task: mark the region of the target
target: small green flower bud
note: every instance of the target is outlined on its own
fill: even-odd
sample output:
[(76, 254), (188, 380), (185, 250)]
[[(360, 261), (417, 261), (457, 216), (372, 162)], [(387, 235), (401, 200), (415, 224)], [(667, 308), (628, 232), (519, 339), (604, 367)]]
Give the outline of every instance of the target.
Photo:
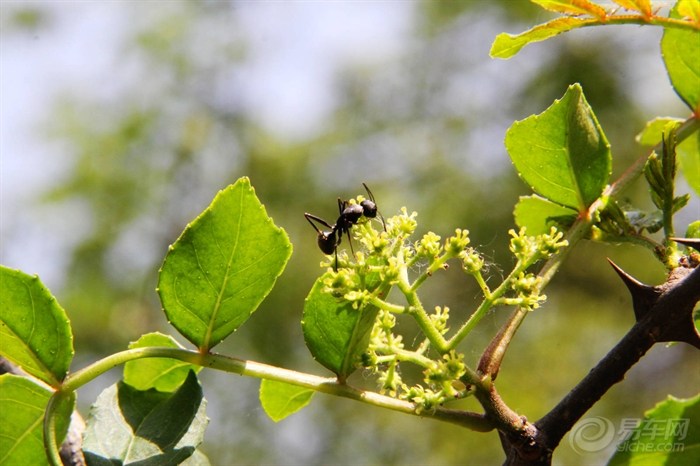
[(568, 245), (568, 240), (561, 240), (564, 236), (563, 233), (558, 231), (555, 227), (552, 227), (549, 233), (540, 235), (536, 237), (537, 244), (537, 248), (545, 258), (557, 253), (560, 249)]
[(533, 310), (539, 308), (539, 303), (546, 301), (546, 295), (539, 295), (542, 279), (532, 274), (527, 274), (521, 273), (519, 277), (513, 283), (512, 288), (517, 294), (517, 298), (515, 301), (518, 305), (528, 310)]
[(540, 303), (546, 301), (546, 295), (531, 295), (527, 296), (522, 296), (521, 298), (520, 307), (529, 311), (531, 311), (540, 307)]
[(390, 237), (408, 236), (413, 233), (417, 225), (415, 218), (417, 216), (417, 212), (413, 212), (409, 215), (406, 208), (402, 206), (400, 215), (390, 218), (387, 222), (387, 229)]
[(439, 332), (443, 335), (449, 331), (449, 327), (447, 326), (447, 322), (449, 318), (449, 307), (445, 306), (444, 308), (437, 306), (435, 308), (435, 312), (431, 315), (429, 317), (435, 328)]
[(396, 317), (392, 313), (385, 310), (380, 310), (377, 317), (376, 321), (376, 325), (382, 329), (391, 331), (396, 324)]
[(466, 249), (470, 242), (468, 230), (456, 229), (455, 231), (455, 235), (450, 237), (446, 240), (445, 248), (449, 254), (453, 256), (457, 256)]
[(399, 373), (394, 370), (390, 370), (386, 371), (382, 371), (379, 376), (378, 380), (380, 388), (380, 394), (389, 391), (391, 396), (396, 396), (399, 387), (403, 385), (401, 377)]
[(420, 256), (424, 256), (430, 258), (436, 258), (441, 252), (442, 248), (440, 242), (440, 236), (432, 232), (427, 232), (423, 237), (416, 245), (416, 254)]
[(324, 291), (331, 294), (336, 297), (343, 296), (347, 291), (355, 288), (357, 281), (357, 275), (354, 269), (343, 268), (338, 270), (337, 272), (330, 272), (326, 274), (323, 282), (325, 287)]
[(530, 294), (538, 291), (539, 286), (541, 282), (541, 278), (536, 276), (531, 273), (526, 274), (521, 272), (518, 278), (514, 281), (512, 286), (513, 290), (521, 294)]
[(522, 227), (517, 234), (513, 229), (509, 230), (509, 233), (512, 237), (510, 244), (510, 250), (515, 255), (518, 260), (528, 260), (534, 254), (537, 252), (537, 247), (533, 238), (526, 235), (526, 228)]
[(470, 248), (463, 251), (458, 255), (462, 261), (464, 268), (467, 272), (471, 274), (475, 274), (479, 272), (483, 268), (484, 264), (484, 259), (472, 249)]
[(464, 355), (460, 353), (457, 353), (453, 350), (447, 354), (443, 356), (444, 362), (444, 369), (450, 380), (451, 381), (459, 379), (466, 371), (466, 367), (463, 361)]
[(366, 290), (354, 290), (347, 293), (343, 296), (345, 300), (351, 303), (354, 309), (359, 309), (364, 307), (367, 303), (371, 301), (371, 293)]

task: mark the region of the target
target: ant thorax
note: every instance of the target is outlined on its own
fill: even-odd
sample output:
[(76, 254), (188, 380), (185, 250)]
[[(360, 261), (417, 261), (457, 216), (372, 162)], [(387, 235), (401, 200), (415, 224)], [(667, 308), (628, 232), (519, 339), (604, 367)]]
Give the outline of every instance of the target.
[(342, 208), (340, 216), (342, 218), (348, 222), (353, 225), (357, 223), (364, 213), (364, 208), (359, 204), (354, 203), (350, 203), (343, 201), (342, 204)]

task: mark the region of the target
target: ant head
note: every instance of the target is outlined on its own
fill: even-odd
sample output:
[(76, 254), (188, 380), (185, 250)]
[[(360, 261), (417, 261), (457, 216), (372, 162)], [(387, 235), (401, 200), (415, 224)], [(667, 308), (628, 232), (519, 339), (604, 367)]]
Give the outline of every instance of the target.
[(378, 215), (378, 210), (375, 199), (372, 193), (366, 183), (362, 183), (367, 193), (368, 197), (367, 199), (363, 199), (360, 203), (361, 207), (362, 207), (364, 216), (370, 218), (374, 218)]
[(375, 202), (369, 199), (364, 199), (366, 200), (361, 201), (360, 205), (362, 209), (362, 212), (365, 217), (372, 218), (376, 218), (378, 210)]

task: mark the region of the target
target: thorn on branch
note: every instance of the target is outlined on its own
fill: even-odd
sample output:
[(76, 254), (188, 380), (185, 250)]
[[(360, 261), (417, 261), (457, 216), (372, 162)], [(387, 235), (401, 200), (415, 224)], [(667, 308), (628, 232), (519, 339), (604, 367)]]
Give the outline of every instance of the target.
[[(664, 284), (655, 287), (644, 284), (627, 273), (609, 259), (608, 260), (629, 290), (632, 297), (634, 313), (638, 323), (647, 318), (651, 320), (648, 327), (655, 342), (684, 342), (700, 349), (700, 335), (694, 324), (693, 312), (698, 299), (696, 294), (695, 298), (681, 300), (670, 307), (666, 302), (661, 312), (650, 312), (659, 302), (661, 296), (670, 292), (683, 280), (690, 276), (694, 268), (679, 267), (673, 270)], [(673, 239), (679, 243), (696, 247), (700, 246), (700, 240), (688, 239)]]
[(672, 237), (668, 239), (684, 245), (686, 245), (685, 246), (694, 248), (696, 251), (700, 252), (700, 238), (678, 238)]
[(630, 275), (608, 258), (608, 261), (627, 287), (632, 297), (633, 305), (636, 321), (638, 322), (647, 314), (662, 292), (656, 288), (642, 283)]

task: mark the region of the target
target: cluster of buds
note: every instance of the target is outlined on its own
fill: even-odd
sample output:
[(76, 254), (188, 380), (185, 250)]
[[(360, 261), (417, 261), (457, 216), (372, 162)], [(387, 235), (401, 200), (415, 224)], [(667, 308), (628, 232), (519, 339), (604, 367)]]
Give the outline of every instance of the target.
[(435, 306), (435, 312), (429, 316), (431, 322), (435, 329), (442, 335), (446, 334), (449, 330), (448, 324), (449, 316), (449, 307), (445, 306), (446, 307)]
[(552, 227), (549, 233), (535, 236), (528, 236), (524, 227), (517, 232), (511, 229), (509, 233), (512, 237), (510, 244), (510, 250), (518, 260), (529, 265), (539, 260), (548, 258), (557, 252), (569, 243), (562, 239), (564, 234)]
[[(367, 306), (377, 306), (377, 316), (370, 334), (368, 346), (362, 356), (362, 365), (376, 374), (381, 392), (415, 403), (417, 411), (432, 410), (448, 401), (464, 397), (471, 392), (462, 380), (468, 370), (464, 362), (464, 355), (456, 351), (454, 342), (445, 338), (450, 329), (449, 323), (450, 311), (448, 307), (435, 306), (433, 313), (426, 313), (415, 290), (436, 271), (445, 268), (449, 260), (458, 259), (465, 272), (475, 278), (484, 292), (485, 299), (480, 316), (495, 305), (516, 305), (528, 310), (537, 309), (546, 298), (541, 292), (542, 280), (526, 270), (536, 262), (549, 257), (567, 245), (562, 234), (554, 228), (544, 235), (528, 236), (524, 228), (517, 232), (511, 229), (510, 249), (517, 260), (514, 270), (498, 289), (491, 291), (482, 275), (486, 261), (470, 244), (469, 231), (464, 229), (456, 229), (454, 234), (444, 239), (432, 232), (425, 233), (420, 240), (413, 242), (408, 240), (417, 228), (416, 213), (402, 208), (400, 214), (387, 219), (382, 229), (376, 229), (371, 221), (358, 222), (351, 231), (355, 240), (362, 246), (363, 251), (354, 254), (355, 261), (349, 261), (345, 252), (339, 255), (341, 266), (336, 270), (329, 269), (324, 282), (326, 292), (351, 304), (353, 308), (362, 311)], [(427, 338), (414, 349), (407, 348), (401, 335), (394, 334), (398, 314), (413, 315)], [(411, 386), (403, 382), (399, 365), (409, 362), (423, 369), (423, 382)], [(406, 296), (406, 304), (400, 305), (386, 301), (386, 290), (395, 285)], [(421, 270), (420, 274), (412, 283), (409, 279), (409, 271)]]
[(433, 360), (423, 372), (425, 385), (416, 385), (409, 387), (404, 384), (402, 388), (401, 398), (416, 404), (418, 413), (424, 410), (432, 410), (445, 403), (452, 400), (462, 398), (467, 395), (466, 386), (459, 380), (466, 373), (466, 367), (463, 361), (464, 355), (453, 350), (436, 360)]
[(542, 280), (534, 274), (521, 272), (513, 283), (512, 286), (513, 291), (516, 293), (516, 297), (509, 304), (519, 306), (527, 310), (533, 310), (539, 308), (540, 303), (546, 301), (546, 295), (540, 294)]

